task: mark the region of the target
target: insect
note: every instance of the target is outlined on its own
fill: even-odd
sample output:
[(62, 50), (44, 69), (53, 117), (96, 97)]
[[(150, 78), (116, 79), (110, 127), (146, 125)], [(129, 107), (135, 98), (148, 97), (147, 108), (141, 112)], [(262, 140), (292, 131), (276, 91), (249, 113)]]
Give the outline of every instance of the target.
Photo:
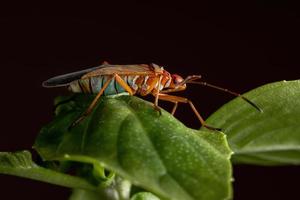
[(43, 82), (43, 87), (58, 87), (67, 86), (73, 93), (92, 93), (97, 94), (91, 103), (85, 111), (71, 126), (74, 126), (83, 120), (85, 117), (89, 115), (102, 95), (113, 95), (126, 92), (130, 95), (135, 95), (137, 94), (143, 96), (151, 94), (155, 97), (154, 104), (154, 109), (160, 112), (160, 108), (158, 105), (158, 100), (173, 102), (174, 104), (171, 114), (174, 115), (179, 103), (188, 103), (203, 127), (213, 130), (221, 130), (207, 125), (197, 110), (192, 101), (184, 97), (171, 95), (169, 93), (185, 90), (188, 84), (197, 84), (206, 86), (229, 93), (235, 96), (239, 96), (253, 107), (260, 111), (262, 110), (255, 104), (242, 95), (224, 88), (220, 87), (204, 82), (198, 80), (201, 79), (201, 75), (193, 75), (189, 76), (184, 79), (179, 75), (175, 74), (171, 74), (162, 67), (155, 64), (120, 65), (112, 65), (106, 62), (105, 61), (102, 65), (84, 70), (53, 77)]

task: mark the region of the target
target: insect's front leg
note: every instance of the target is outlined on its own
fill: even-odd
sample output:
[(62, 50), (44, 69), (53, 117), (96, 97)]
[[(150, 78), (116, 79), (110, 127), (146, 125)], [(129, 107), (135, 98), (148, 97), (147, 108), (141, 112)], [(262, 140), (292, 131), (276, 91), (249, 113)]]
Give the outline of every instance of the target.
[(202, 126), (203, 126), (208, 129), (212, 130), (221, 131), (221, 129), (220, 128), (216, 128), (208, 125), (206, 123), (193, 104), (189, 99), (183, 97), (171, 95), (165, 94), (159, 94), (159, 99), (175, 103), (175, 104), (172, 111), (172, 115), (174, 115), (175, 112), (178, 105), (178, 103), (188, 103), (195, 114), (200, 122)]
[(171, 88), (160, 91), (160, 93), (166, 94), (169, 93), (182, 91), (186, 89), (186, 88), (179, 87), (177, 88)]

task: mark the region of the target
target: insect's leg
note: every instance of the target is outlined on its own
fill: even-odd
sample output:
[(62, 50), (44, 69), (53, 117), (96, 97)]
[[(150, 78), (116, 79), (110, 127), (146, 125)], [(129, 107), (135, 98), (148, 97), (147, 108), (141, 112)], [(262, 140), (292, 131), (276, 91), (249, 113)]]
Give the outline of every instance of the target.
[(158, 82), (154, 82), (153, 86), (154, 85), (157, 83), (156, 88), (153, 88), (151, 94), (152, 92), (152, 94), (155, 98), (154, 105), (154, 109), (158, 111), (161, 116), (162, 112), (161, 114), (161, 109), (158, 105), (158, 103), (160, 92), (160, 86), (161, 86), (160, 84), (162, 76), (158, 76), (160, 77), (156, 80)]
[[(215, 128), (208, 125), (206, 123), (193, 104), (189, 99), (183, 97), (171, 95), (165, 94), (160, 94), (159, 97), (160, 100), (163, 100), (173, 102), (175, 103), (175, 110), (176, 110), (178, 102), (179, 103), (188, 103), (197, 117), (201, 124), (203, 126), (208, 129), (213, 130), (221, 131), (220, 130), (222, 129), (218, 128)], [(173, 108), (172, 112), (173, 112), (174, 108)]]
[(115, 79), (119, 85), (125, 89), (130, 95), (133, 95), (134, 93), (129, 85), (117, 74), (115, 75)]
[(158, 105), (158, 103), (160, 92), (160, 85), (162, 76), (159, 76), (157, 87), (156, 86), (155, 93), (154, 92), (155, 96), (154, 109), (158, 111), (161, 116), (161, 109)]
[[(165, 94), (169, 93), (176, 92), (184, 90), (185, 89), (178, 87), (180, 88), (173, 88), (160, 91), (161, 93)], [(172, 109), (171, 114), (174, 115), (176, 111), (178, 106), (178, 102), (174, 102), (173, 101), (174, 105)]]
[(107, 88), (109, 84), (112, 80), (113, 79), (116, 77), (116, 74), (115, 74), (109, 78), (104, 84), (100, 91), (98, 93), (96, 97), (94, 98), (92, 102), (82, 115), (75, 121), (72, 123), (71, 127), (73, 127), (82, 121), (85, 117), (89, 115), (95, 106), (101, 96), (104, 92), (106, 88)]
[(185, 90), (185, 88), (179, 87), (177, 88), (173, 88), (167, 89), (160, 91), (160, 93), (164, 93), (164, 94), (168, 93), (177, 92), (184, 90)]
[(173, 108), (171, 112), (172, 116), (173, 114), (173, 117), (176, 111), (178, 106), (178, 102), (174, 102), (174, 104)]

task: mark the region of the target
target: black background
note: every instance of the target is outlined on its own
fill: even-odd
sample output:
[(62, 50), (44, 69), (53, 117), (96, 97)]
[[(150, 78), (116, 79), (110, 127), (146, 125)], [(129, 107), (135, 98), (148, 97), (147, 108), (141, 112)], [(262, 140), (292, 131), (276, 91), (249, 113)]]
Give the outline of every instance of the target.
[[(206, 81), (243, 93), (260, 85), (274, 81), (299, 79), (300, 73), (299, 47), (300, 43), (300, 17), (299, 6), (295, 4), (260, 1), (216, 3), (142, 3), (125, 1), (121, 3), (111, 2), (97, 5), (14, 5), (10, 7), (1, 7), (0, 28), (1, 105), (1, 130), (0, 151), (10, 151), (30, 149), (40, 128), (51, 120), (53, 109), (52, 103), (55, 96), (67, 93), (63, 90), (41, 88), (41, 82), (52, 76), (98, 65), (104, 60), (117, 64), (146, 63), (156, 63), (164, 66), (169, 72), (183, 75), (201, 74)], [(299, 198), (300, 167), (270, 167), (236, 166), (234, 170), (235, 199), (278, 199)], [(43, 183), (8, 176), (0, 175), (0, 199), (17, 199), (21, 198), (40, 199), (67, 199), (69, 193), (68, 189)], [(204, 87), (191, 86), (181, 94), (193, 100), (204, 118), (233, 97)], [(176, 116), (190, 127), (199, 128), (197, 120), (187, 106), (181, 105)]]

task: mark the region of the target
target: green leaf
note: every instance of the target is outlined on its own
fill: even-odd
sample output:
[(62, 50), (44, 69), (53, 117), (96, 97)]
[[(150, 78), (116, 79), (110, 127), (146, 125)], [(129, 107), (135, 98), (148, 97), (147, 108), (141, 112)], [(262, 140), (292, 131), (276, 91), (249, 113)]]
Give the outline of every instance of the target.
[(115, 189), (111, 188), (108, 188), (108, 189), (101, 191), (96, 191), (80, 189), (73, 189), (73, 191), (69, 199), (70, 200), (123, 200), (119, 198), (118, 193)]
[(70, 196), (69, 200), (127, 200), (129, 199), (130, 191), (131, 184), (127, 181), (118, 177), (116, 177), (111, 185), (110, 185), (103, 190), (98, 190), (94, 191), (88, 190), (78, 189), (74, 189), (71, 196)]
[(229, 144), (234, 152), (232, 159), (235, 163), (242, 163), (266, 165), (300, 164), (300, 80), (294, 81), (285, 81), (268, 84), (253, 90), (244, 95), (258, 105), (264, 112), (260, 113), (240, 98), (235, 99), (222, 107), (211, 116), (206, 122), (213, 126), (222, 128), (228, 139)]
[(5, 174), (28, 178), (45, 182), (71, 188), (80, 188), (90, 190), (94, 190), (97, 188), (83, 179), (54, 171), (49, 169), (44, 168), (37, 165), (32, 161), (30, 151), (21, 151), (23, 152), (10, 153), (4, 152), (0, 152), (0, 174)]
[(116, 200), (118, 199), (110, 198), (103, 198), (100, 196), (99, 198), (99, 194), (97, 192), (93, 191), (84, 190), (80, 189), (74, 189), (69, 199), (70, 200)]
[[(96, 167), (103, 167), (118, 174), (132, 183), (154, 193), (163, 199), (184, 200), (217, 200), (231, 198), (231, 167), (230, 158), (231, 152), (227, 144), (225, 136), (221, 133), (207, 130), (197, 131), (186, 127), (166, 111), (162, 111), (162, 115), (153, 109), (153, 105), (136, 97), (126, 96), (103, 97), (89, 116), (79, 124), (74, 127), (70, 128), (70, 124), (80, 116), (95, 96), (88, 95), (76, 95), (67, 103), (62, 103), (57, 107), (55, 120), (41, 130), (34, 147), (45, 160), (66, 160), (89, 163)], [(58, 104), (66, 99), (60, 98), (55, 102)]]
[(129, 200), (160, 200), (159, 198), (152, 194), (148, 192), (141, 192), (136, 194)]

